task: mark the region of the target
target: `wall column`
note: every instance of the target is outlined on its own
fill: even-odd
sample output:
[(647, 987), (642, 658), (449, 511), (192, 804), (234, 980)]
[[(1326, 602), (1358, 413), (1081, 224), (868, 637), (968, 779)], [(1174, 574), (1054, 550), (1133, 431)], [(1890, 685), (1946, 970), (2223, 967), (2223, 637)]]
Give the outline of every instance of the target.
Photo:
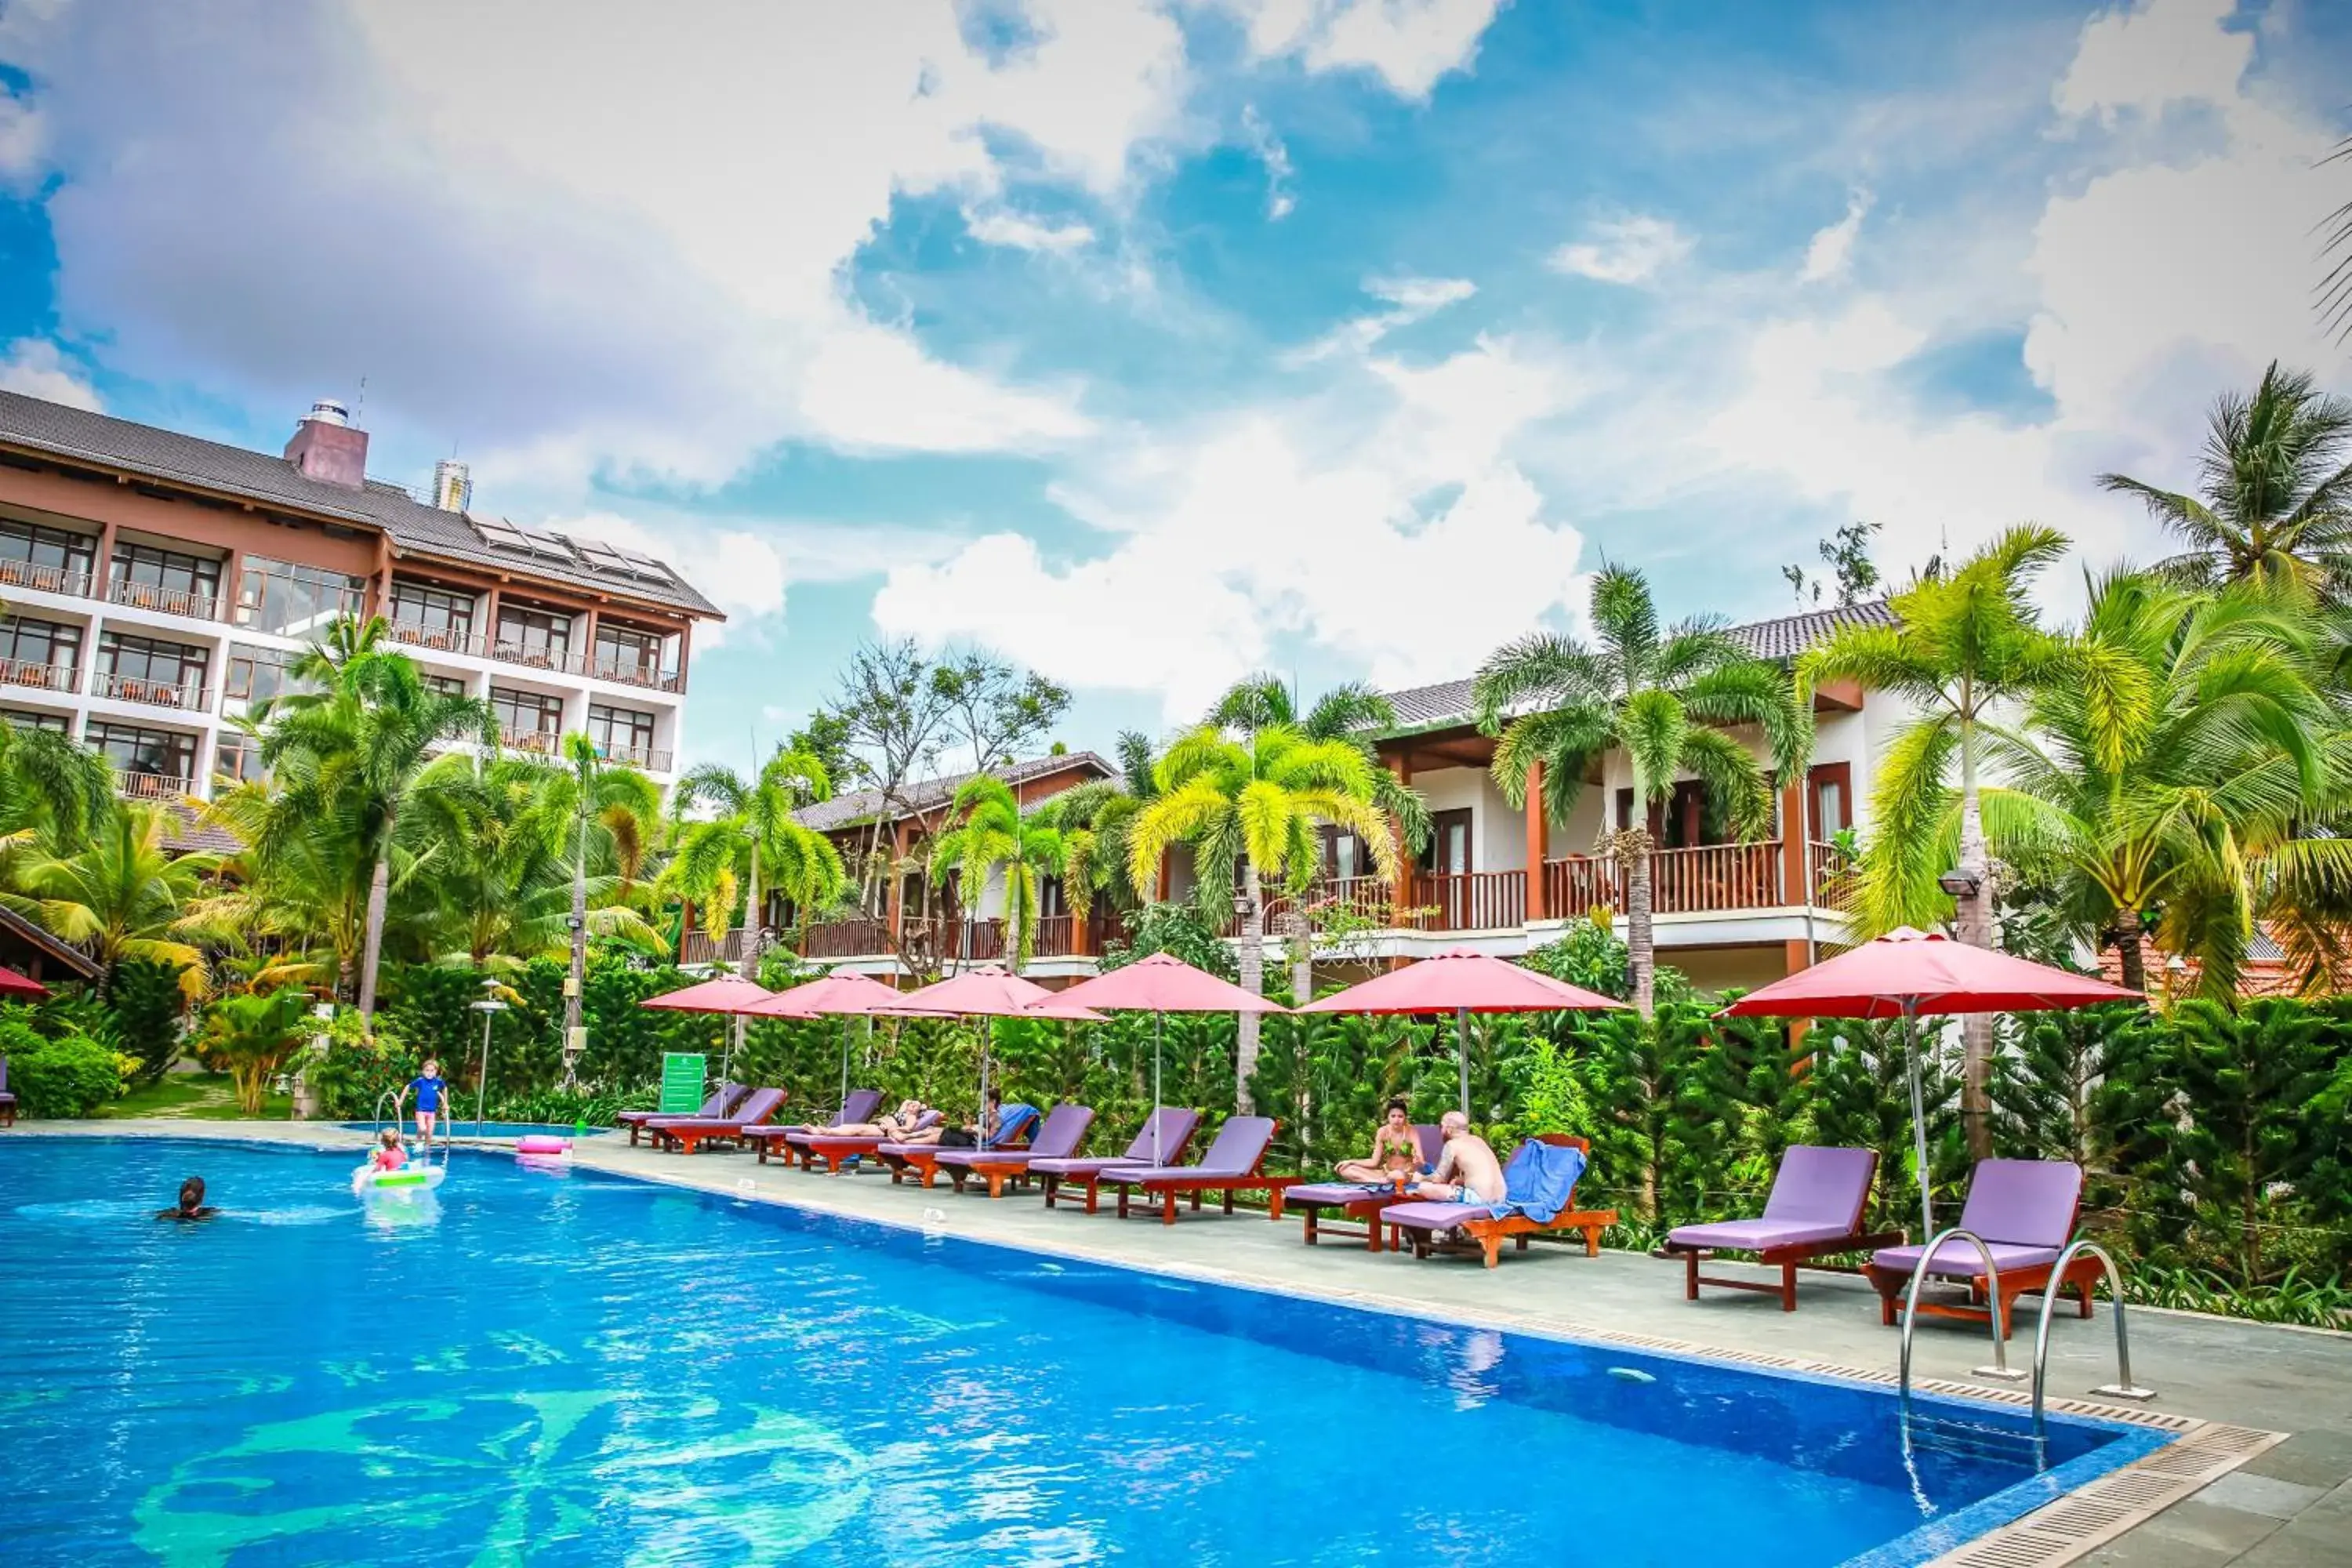
[[(1781, 904), (1804, 906), (1812, 903), (1811, 889), (1808, 887), (1809, 859), (1804, 803), (1804, 785), (1801, 783), (1785, 786), (1780, 793), (1780, 806)], [(1792, 944), (1801, 950), (1802, 943)]]
[(1543, 799), (1545, 779), (1543, 766), (1539, 758), (1531, 763), (1526, 781), (1525, 818), (1525, 859), (1526, 865), (1525, 919), (1531, 923), (1547, 918), (1544, 879), (1548, 826)]
[(111, 558), (117, 538), (117, 524), (110, 519), (101, 525), (92, 574), (92, 581), (89, 591), (91, 597), (102, 601), (106, 599), (111, 574)]

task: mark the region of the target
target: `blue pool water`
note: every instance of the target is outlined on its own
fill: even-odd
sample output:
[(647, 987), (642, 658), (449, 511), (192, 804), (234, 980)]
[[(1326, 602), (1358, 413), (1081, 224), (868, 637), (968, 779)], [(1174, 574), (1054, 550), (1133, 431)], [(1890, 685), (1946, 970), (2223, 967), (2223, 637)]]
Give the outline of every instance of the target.
[[(0, 1139), (0, 1537), (13, 1563), (1585, 1563), (1918, 1562), (2156, 1443), (2149, 1434), (2064, 1419), (2053, 1426), (2052, 1472), (2035, 1477), (2014, 1415), (1969, 1411), (2007, 1461), (1901, 1453), (1893, 1398), (1884, 1391), (1404, 1319), (1077, 1264), (459, 1151), (438, 1196), (364, 1209), (349, 1195), (350, 1156), (212, 1142), (22, 1138)], [(197, 1226), (147, 1218), (194, 1172), (228, 1213)]]
[[(509, 1140), (528, 1135), (574, 1136), (574, 1128), (569, 1124), (550, 1124), (491, 1121), (478, 1123), (469, 1117), (444, 1118), (439, 1124), (440, 1131), (455, 1138), (480, 1137), (499, 1140)], [(337, 1124), (346, 1130), (371, 1132), (377, 1131), (383, 1123), (358, 1120)], [(592, 1126), (582, 1130), (582, 1135), (597, 1136), (615, 1131), (608, 1127)], [(404, 1131), (414, 1136), (413, 1116), (402, 1121)]]

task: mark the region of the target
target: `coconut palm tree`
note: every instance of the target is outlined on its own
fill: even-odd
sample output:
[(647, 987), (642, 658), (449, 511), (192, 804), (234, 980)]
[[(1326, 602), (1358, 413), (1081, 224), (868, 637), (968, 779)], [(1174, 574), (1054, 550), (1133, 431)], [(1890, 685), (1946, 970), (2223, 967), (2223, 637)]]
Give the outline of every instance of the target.
[(1129, 842), (1133, 821), (1157, 794), (1152, 744), (1145, 735), (1131, 731), (1119, 733), (1114, 752), (1119, 765), (1117, 777), (1087, 782), (1050, 796), (1031, 811), (1031, 821), (1061, 835), (1068, 854), (1062, 886), (1075, 918), (1090, 920), (1097, 898), (1122, 912), (1150, 900), (1154, 889), (1135, 887), (1129, 877)]
[(113, 772), (100, 753), (63, 735), (47, 730), (27, 730), (0, 722), (0, 849), (39, 841), (54, 851), (80, 844), (93, 826), (108, 818), (115, 805)]
[[(2005, 785), (1983, 792), (1990, 847), (2011, 865), (2050, 867), (2061, 907), (2078, 934), (2116, 946), (2125, 985), (2145, 990), (2144, 921), (2162, 909), (2226, 907), (2228, 919), (2200, 918), (2187, 953), (2204, 961), (2206, 984), (2233, 983), (2254, 900), (2255, 846), (2281, 835), (2342, 789), (2331, 741), (2341, 731), (2315, 679), (2312, 615), (2247, 584), (2208, 594), (2157, 574), (2122, 572), (2094, 583), (2083, 642), (2129, 661), (2140, 668), (2148, 700), (2116, 710), (2067, 681), (2033, 691), (2017, 724), (1987, 726), (1987, 758)], [(1935, 861), (1910, 863), (1915, 877), (1958, 847), (1958, 799), (1948, 793)]]
[(65, 941), (86, 945), (104, 967), (110, 985), (114, 966), (127, 959), (149, 960), (179, 966), (183, 989), (193, 1001), (205, 994), (207, 975), (198, 921), (191, 911), (218, 858), (208, 854), (174, 855), (164, 846), (168, 812), (157, 805), (125, 803), (113, 806), (93, 827), (84, 846), (67, 853), (32, 852), (16, 868), (16, 893), (6, 898), (9, 904)]
[[(1267, 882), (1301, 888), (1322, 860), (1318, 827), (1327, 824), (1356, 833), (1367, 841), (1382, 875), (1394, 880), (1402, 868), (1390, 820), (1378, 807), (1377, 771), (1360, 747), (1345, 741), (1311, 739), (1292, 725), (1263, 726), (1247, 742), (1236, 741), (1213, 725), (1203, 725), (1178, 738), (1155, 768), (1159, 795), (1138, 815), (1129, 835), (1129, 876), (1139, 889), (1154, 883), (1162, 856), (1177, 842), (1193, 847), (1197, 894), (1205, 914), (1223, 924), (1239, 870), (1243, 924), (1239, 965), (1243, 986), (1263, 994), (1264, 895)], [(1241, 1016), (1236, 1058), (1236, 1102), (1246, 1110), (1258, 1047), (1258, 1016)]]
[(1043, 878), (1065, 876), (1069, 865), (1069, 846), (1061, 832), (1024, 815), (1009, 785), (983, 773), (971, 778), (955, 792), (944, 829), (932, 843), (930, 860), (933, 885), (943, 887), (951, 874), (959, 877), (967, 905), (976, 903), (978, 893), (992, 878), (1000, 879), (1004, 899), (1007, 953), (1013, 973), (1020, 973), (1031, 955), (1036, 921), (1041, 914)]
[[(575, 733), (563, 739), (564, 768), (551, 771), (539, 795), (556, 825), (558, 842), (568, 849), (572, 867), (569, 930), (570, 984), (566, 993), (564, 1037), (567, 1067), (577, 1059), (584, 994), (587, 945), (591, 929), (590, 858), (612, 865), (623, 897), (637, 879), (659, 825), (662, 800), (658, 787), (633, 767), (607, 763), (589, 735)], [(634, 925), (641, 938), (666, 946), (635, 911), (624, 906), (599, 910), (608, 928)]]
[(2175, 492), (2122, 474), (2105, 473), (2098, 479), (2104, 489), (2137, 497), (2188, 549), (2170, 566), (2198, 581), (2264, 584), (2334, 600), (2352, 590), (2352, 400), (2320, 395), (2308, 373), (2284, 372), (2273, 361), (2251, 396), (2225, 393), (2211, 411), (2196, 496)]
[[(1678, 776), (1698, 778), (1734, 831), (1747, 838), (1769, 828), (1776, 788), (1801, 778), (1812, 747), (1810, 711), (1781, 668), (1752, 656), (1717, 622), (1692, 619), (1662, 630), (1647, 581), (1636, 571), (1611, 565), (1595, 581), (1591, 602), (1596, 644), (1540, 633), (1507, 644), (1489, 656), (1474, 680), (1473, 702), (1481, 731), (1500, 736), (1489, 771), (1513, 807), (1524, 806), (1531, 777), (1541, 763), (1542, 805), (1552, 822), (1565, 822), (1581, 793), (1587, 773), (1606, 752), (1622, 750), (1632, 768), (1633, 818), (1607, 836), (1607, 849), (1626, 865), (1629, 974), (1634, 1005), (1646, 1016), (1653, 1009), (1654, 961), (1649, 807), (1670, 799)], [(1762, 734), (1768, 757), (1762, 763), (1723, 727), (1754, 724)]]
[[(722, 936), (732, 907), (721, 890), (739, 887), (746, 890), (746, 925), (757, 929), (768, 893), (778, 894), (805, 912), (822, 910), (840, 898), (846, 874), (833, 843), (797, 822), (793, 814), (803, 806), (831, 798), (831, 784), (822, 762), (810, 753), (780, 744), (754, 779), (746, 779), (720, 764), (702, 764), (682, 777), (674, 796), (675, 847), (667, 875), (674, 889), (707, 910), (706, 927)], [(755, 978), (759, 956), (757, 941), (748, 941), (739, 967), (744, 979)]]
[(299, 687), (262, 706), (260, 758), (272, 779), (252, 846), (262, 863), (288, 852), (293, 841), (322, 834), (367, 875), (368, 886), (357, 1006), (364, 1026), (372, 1024), (396, 837), (401, 816), (436, 750), (451, 742), (471, 741), (488, 752), (497, 747), (496, 718), (487, 702), (427, 687), (410, 658), (382, 646), (385, 628), (380, 616), (361, 625), (346, 618), (298, 660), (289, 672)]
[[(2066, 551), (2064, 536), (2030, 524), (2011, 529), (1953, 569), (1921, 578), (1889, 601), (1895, 624), (1843, 626), (1796, 661), (1801, 690), (1841, 678), (1914, 703), (1920, 711), (1889, 742), (1877, 765), (1872, 829), (1862, 858), (1850, 918), (1857, 938), (1951, 919), (1959, 940), (1990, 949), (1996, 893), (1984, 823), (1983, 773), (1989, 728), (2003, 710), (2071, 683), (2106, 747), (2105, 765), (2119, 765), (2124, 735), (2144, 722), (2149, 699), (2145, 668), (2125, 655), (2042, 630), (2027, 596), (2031, 578)], [(1990, 1155), (1988, 1085), (1992, 1048), (1990, 1016), (1972, 1016), (1967, 1024), (1962, 1110), (1973, 1157)], [(1973, 890), (1955, 900), (1937, 886), (1950, 866), (1939, 827), (1951, 802), (1957, 767), (1958, 873)]]

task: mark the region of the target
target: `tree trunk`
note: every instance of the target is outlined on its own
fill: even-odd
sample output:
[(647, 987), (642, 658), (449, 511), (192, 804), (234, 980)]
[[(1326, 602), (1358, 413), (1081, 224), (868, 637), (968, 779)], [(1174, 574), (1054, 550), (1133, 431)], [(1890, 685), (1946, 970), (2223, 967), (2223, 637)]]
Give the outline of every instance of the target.
[[(1990, 854), (1983, 829), (1973, 721), (1964, 718), (1961, 737), (1961, 806), (1960, 869), (1975, 880), (1977, 892), (1956, 900), (1955, 936), (1963, 942), (1988, 951), (1994, 946), (1992, 923), (1995, 892), (1991, 883)], [(1990, 1014), (1974, 1014), (1965, 1016), (1961, 1114), (1970, 1160), (1980, 1161), (1991, 1157), (1989, 1085), (1994, 1046), (1994, 1020)]]
[(572, 1047), (582, 1026), (587, 940), (585, 930), (587, 898), (584, 862), (586, 816), (584, 792), (575, 847), (575, 861), (572, 892), (569, 985), (565, 1001), (562, 1047), (566, 1070), (565, 1088), (575, 1087), (578, 1054)]
[[(1244, 889), (1245, 903), (1239, 963), (1240, 984), (1254, 994), (1264, 995), (1263, 950), (1264, 919), (1259, 872), (1254, 862), (1245, 862)], [(1252, 1113), (1254, 1108), (1249, 1085), (1259, 1055), (1260, 1018), (1256, 1013), (1241, 1013), (1238, 1017), (1236, 1061), (1236, 1107), (1243, 1115)]]
[(2125, 988), (2144, 994), (2146, 990), (2146, 971), (2144, 943), (2144, 924), (2137, 910), (2118, 910), (2116, 919), (2116, 944), (2119, 961), (2121, 984)]
[(1294, 907), (1286, 917), (1294, 1005), (1303, 1005), (1313, 999), (1313, 943), (1311, 925), (1304, 910)]
[(388, 851), (377, 858), (372, 875), (367, 908), (358, 1001), (363, 1032), (372, 1033), (383, 931), (388, 900)]
[(1625, 837), (1631, 851), (1627, 899), (1629, 981), (1633, 1005), (1645, 1019), (1654, 1014), (1654, 942), (1653, 922), (1652, 841), (1646, 828), (1635, 828)]
[[(758, 935), (762, 910), (761, 899), (759, 843), (755, 835), (750, 844), (749, 893), (744, 920), (741, 926), (742, 955), (739, 964), (739, 973), (742, 979), (756, 983), (760, 955)], [(744, 1054), (748, 1020), (739, 1013), (733, 1019), (732, 1058), (740, 1058)]]

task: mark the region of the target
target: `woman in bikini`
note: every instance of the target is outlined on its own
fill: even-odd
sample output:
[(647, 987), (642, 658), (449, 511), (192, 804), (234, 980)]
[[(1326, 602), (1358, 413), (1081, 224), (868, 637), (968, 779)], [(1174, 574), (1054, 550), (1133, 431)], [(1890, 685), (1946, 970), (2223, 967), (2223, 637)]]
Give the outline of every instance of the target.
[(1410, 1176), (1422, 1165), (1420, 1142), (1410, 1123), (1407, 1102), (1402, 1097), (1389, 1101), (1383, 1122), (1376, 1131), (1373, 1151), (1369, 1160), (1345, 1160), (1336, 1167), (1339, 1180), (1379, 1184), (1394, 1181), (1399, 1174)]
[(848, 1124), (823, 1129), (823, 1135), (829, 1138), (876, 1138), (897, 1142), (929, 1142), (937, 1141), (938, 1126), (918, 1131), (918, 1126), (928, 1109), (919, 1100), (911, 1098), (902, 1101), (896, 1110), (867, 1123)]

